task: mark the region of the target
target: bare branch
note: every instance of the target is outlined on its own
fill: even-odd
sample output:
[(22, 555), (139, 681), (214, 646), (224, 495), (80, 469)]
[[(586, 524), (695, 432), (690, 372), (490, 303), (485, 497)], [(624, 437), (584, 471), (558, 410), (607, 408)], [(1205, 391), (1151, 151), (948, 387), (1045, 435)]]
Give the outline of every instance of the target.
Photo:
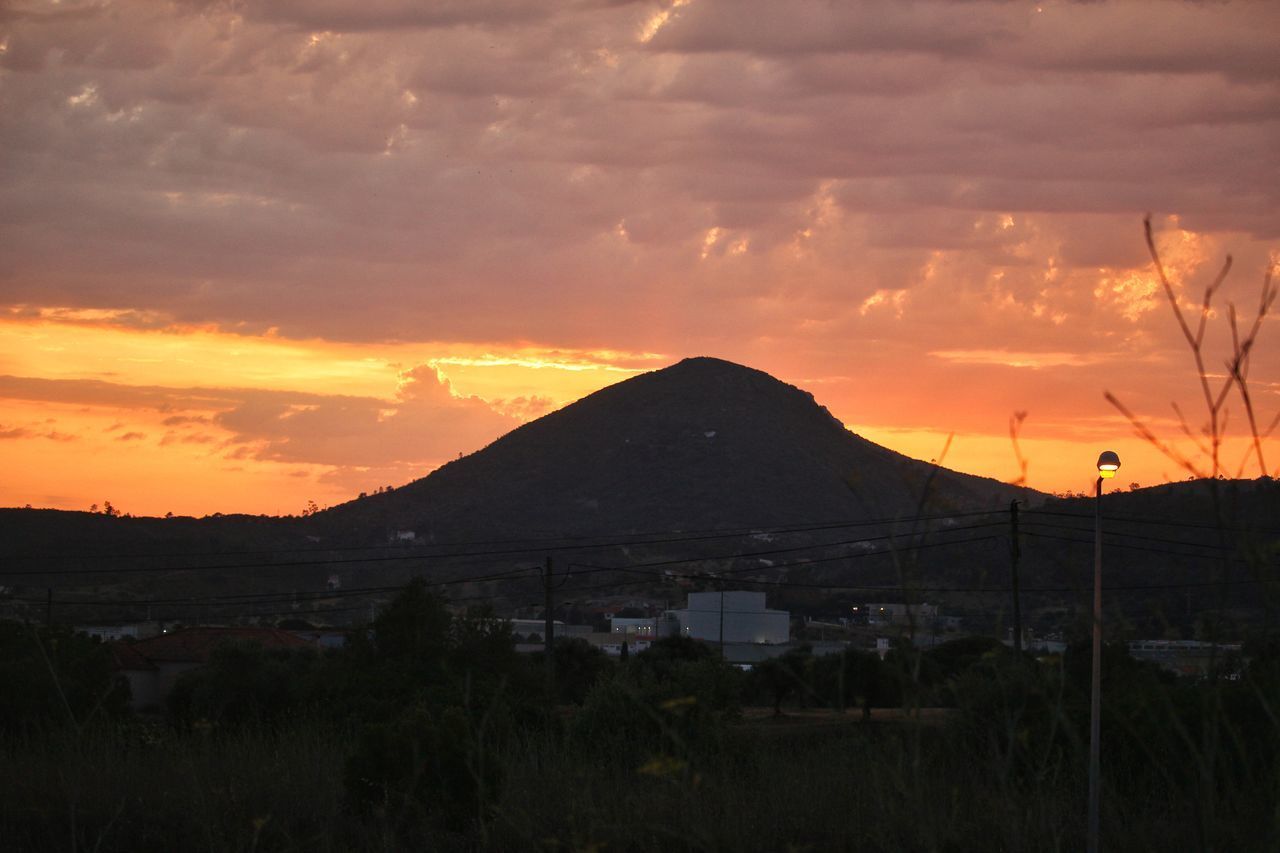
[(1196, 477), (1204, 479), (1207, 475), (1190, 460), (1185, 457), (1172, 446), (1163, 442), (1140, 420), (1109, 391), (1105, 391), (1104, 396), (1108, 402), (1125, 416), (1139, 437), (1153, 446), (1168, 458)]
[(1021, 452), (1018, 440), (1020, 429), (1028, 414), (1026, 411), (1017, 411), (1010, 417), (1009, 428), (1011, 444), (1019, 467), (1019, 475), (1017, 479), (1012, 481), (1012, 485), (1025, 486), (1027, 481), (1028, 461)]
[(1157, 249), (1154, 242), (1150, 214), (1144, 218), (1144, 232), (1148, 249), (1165, 292), (1180, 327), (1188, 343), (1194, 348), (1198, 346), (1197, 342), (1184, 318), (1176, 296), (1167, 277)]
[(1196, 338), (1196, 346), (1199, 347), (1202, 343), (1207, 321), (1210, 314), (1210, 308), (1212, 297), (1221, 286), (1230, 270), (1233, 262), (1232, 256), (1228, 255), (1225, 259), (1224, 264), (1212, 283), (1206, 288)]
[(1199, 451), (1207, 456), (1211, 455), (1209, 448), (1201, 440), (1189, 427), (1180, 407), (1176, 401), (1171, 404), (1179, 419), (1179, 425), (1181, 430), (1196, 446)]

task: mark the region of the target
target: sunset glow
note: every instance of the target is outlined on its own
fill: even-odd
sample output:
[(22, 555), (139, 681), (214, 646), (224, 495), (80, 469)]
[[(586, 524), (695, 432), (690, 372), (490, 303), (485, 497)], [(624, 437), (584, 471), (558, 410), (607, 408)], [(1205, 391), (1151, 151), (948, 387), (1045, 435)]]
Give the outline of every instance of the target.
[[(0, 17), (0, 504), (82, 509), (104, 500), (137, 514), (292, 513), (412, 479), (603, 386), (700, 354), (735, 360), (805, 389), (859, 435), (919, 459), (937, 459), (955, 469), (1012, 481), (1020, 476), (1008, 419), (1028, 411), (1019, 439), (1030, 486), (1049, 491), (1089, 490), (1099, 449), (1115, 448), (1125, 461), (1116, 486), (1187, 478), (1187, 473), (1140, 439), (1102, 395), (1110, 390), (1162, 437), (1195, 456), (1171, 401), (1199, 437), (1205, 417), (1193, 362), (1143, 242), (1142, 215), (1151, 211), (1161, 257), (1190, 319), (1228, 253), (1235, 264), (1209, 318), (1206, 370), (1221, 375), (1230, 346), (1228, 303), (1247, 327), (1280, 244), (1280, 97), (1273, 60), (1280, 5), (1260, 3), (955, 4), (943, 2), (832, 4), (685, 0), (626, 3), (105, 3), (17, 0)], [(1280, 330), (1264, 324), (1248, 379), (1262, 425), (1280, 412)], [(1231, 397), (1224, 470), (1257, 477), (1238, 396)], [(1271, 440), (1267, 463), (1280, 474), (1280, 444)]]

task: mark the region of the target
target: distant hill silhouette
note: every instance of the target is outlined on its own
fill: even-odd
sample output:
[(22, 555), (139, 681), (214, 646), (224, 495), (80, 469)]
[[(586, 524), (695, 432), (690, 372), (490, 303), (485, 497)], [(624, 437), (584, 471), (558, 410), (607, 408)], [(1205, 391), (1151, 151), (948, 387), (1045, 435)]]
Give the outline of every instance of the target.
[[(324, 591), (331, 572), (339, 574), (344, 588), (400, 584), (410, 576), (463, 579), (535, 564), (552, 551), (561, 570), (572, 574), (573, 565), (622, 567), (675, 559), (684, 571), (768, 572), (773, 580), (802, 581), (796, 588), (773, 588), (774, 601), (799, 612), (835, 613), (860, 599), (849, 583), (893, 589), (902, 568), (889, 554), (851, 561), (847, 538), (888, 533), (886, 524), (796, 533), (779, 540), (743, 532), (759, 528), (867, 521), (970, 509), (999, 509), (992, 528), (939, 543), (945, 524), (933, 525), (932, 547), (914, 552), (915, 572), (941, 587), (997, 592), (949, 602), (967, 608), (977, 630), (999, 630), (1009, 566), (1003, 514), (1014, 496), (1039, 509), (1021, 515), (1024, 612), (1087, 613), (1092, 561), (1092, 497), (1060, 499), (911, 459), (852, 434), (804, 391), (756, 370), (712, 358), (693, 358), (598, 391), (404, 487), (352, 501), (306, 518), (229, 515), (200, 518), (134, 518), (49, 510), (0, 509), (0, 610), (12, 595), (20, 618), (42, 618), (45, 588), (55, 588), (59, 602), (99, 593), (123, 601), (282, 591)], [(1160, 635), (1172, 624), (1189, 632), (1202, 606), (1255, 608), (1260, 597), (1249, 572), (1274, 569), (1280, 483), (1265, 477), (1254, 481), (1182, 482), (1133, 491), (1108, 490), (1104, 505), (1108, 602), (1128, 613), (1139, 630)], [(138, 619), (140, 608), (113, 611), (63, 604), (58, 620)], [(625, 533), (734, 530), (733, 536), (622, 543)], [(529, 573), (501, 587), (512, 601), (541, 600), (540, 581)], [(169, 606), (156, 612), (171, 619), (216, 618), (232, 610)], [(777, 547), (802, 549), (812, 563), (787, 566), (790, 550), (764, 560), (751, 552)], [(590, 580), (628, 591), (644, 578), (595, 574)], [(1233, 580), (1210, 596), (1204, 591), (1222, 575)], [(897, 545), (908, 543), (910, 527), (897, 527)], [(820, 588), (822, 583), (846, 585), (839, 595)], [(415, 531), (413, 541), (398, 539), (397, 531)], [(1062, 617), (1048, 615), (1042, 625), (1052, 628)], [(560, 537), (589, 537), (568, 544)]]
[(956, 473), (897, 453), (852, 434), (807, 392), (751, 368), (713, 358), (698, 357), (615, 384), (517, 429), (478, 452), (448, 464), (424, 478), (393, 491), (341, 505), (310, 519), (309, 524), (355, 536), (360, 531), (404, 529), (437, 541), (472, 536), (599, 533), (805, 523), (890, 517), (915, 513), (923, 503), (927, 511), (1006, 506), (1013, 496), (1043, 496), (990, 479)]

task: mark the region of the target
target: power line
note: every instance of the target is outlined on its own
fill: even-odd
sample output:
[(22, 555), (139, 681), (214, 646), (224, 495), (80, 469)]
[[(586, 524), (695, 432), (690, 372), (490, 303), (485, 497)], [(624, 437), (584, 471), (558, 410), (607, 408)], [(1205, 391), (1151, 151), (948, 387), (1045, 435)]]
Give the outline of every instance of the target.
[[(99, 599), (59, 600), (58, 605), (119, 606), (152, 605), (227, 606), (241, 604), (318, 601), (400, 591), (408, 584), (397, 585), (318, 591), (288, 591), (230, 594), (201, 597), (185, 597), (158, 599), (139, 599), (119, 600)], [(537, 569), (526, 568), (503, 573), (438, 581), (424, 581), (424, 585), (433, 588), (501, 580), (514, 580)], [(36, 599), (24, 598), (12, 598), (7, 600), (31, 603)]]
[[(234, 563), (198, 566), (128, 567), (123, 568), (12, 570), (0, 571), (0, 576), (116, 574), (138, 574), (176, 572), (202, 572), (252, 568), (291, 568), (395, 562), (411, 560), (445, 560), (465, 558), (522, 555), (526, 556), (544, 551), (559, 551), (597, 549), (640, 544), (663, 544), (726, 538), (726, 535), (700, 535), (639, 542), (582, 544), (538, 549), (507, 549), (447, 554), (416, 554), (412, 555), (352, 558), (329, 560), (279, 561), (268, 563)], [(879, 521), (875, 522), (856, 522), (807, 528), (797, 528), (788, 532), (815, 532), (823, 530), (896, 523)], [(860, 540), (845, 540), (827, 545), (834, 546), (862, 541), (874, 541), (893, 538), (902, 534), (889, 534)], [(952, 532), (1003, 524), (998, 521), (975, 526), (953, 527), (935, 533)], [(807, 545), (789, 549), (781, 549), (759, 554), (782, 553), (791, 550), (805, 550), (826, 545)], [(967, 513), (963, 515), (995, 514), (991, 511), (980, 513)], [(744, 535), (774, 535), (761, 532)]]
[[(1182, 528), (1192, 528), (1234, 533), (1246, 533), (1253, 532), (1280, 535), (1280, 529), (1268, 528), (1237, 528), (1220, 526), (1216, 524), (1202, 523), (1172, 519), (1116, 514), (1107, 514), (1105, 520), (1162, 526), (1170, 526)], [(1073, 518), (1090, 521), (1095, 517), (1091, 514), (1073, 513), (1040, 509), (1026, 509), (1025, 513)]]
[[(612, 571), (645, 574), (646, 578), (642, 580), (607, 583), (586, 587), (570, 588), (568, 593), (645, 584), (664, 577), (680, 577), (709, 580), (750, 572), (798, 567), (831, 562), (892, 554), (898, 552), (969, 544), (1003, 538), (992, 534), (992, 536), (974, 537), (951, 542), (922, 543), (918, 545), (818, 558), (805, 559), (783, 563), (724, 571), (716, 573), (683, 574), (650, 572), (644, 572), (642, 567), (651, 567), (691, 561), (674, 561), (663, 563), (640, 564), (630, 567), (585, 566), (591, 573)], [(790, 582), (767, 582), (780, 585)], [(822, 588), (832, 588), (825, 585), (818, 585)]]
[[(965, 587), (915, 587), (905, 588), (901, 585), (858, 585), (749, 580), (743, 579), (739, 583), (784, 588), (814, 588), (832, 591), (851, 592), (901, 593), (908, 591), (914, 594), (951, 594), (1004, 595), (1010, 591), (1010, 587), (1000, 586)], [(1154, 590), (1174, 590), (1228, 586), (1280, 584), (1280, 580), (1256, 579), (1219, 581), (1116, 585), (1105, 587), (1110, 592), (1148, 592)], [(367, 610), (374, 602), (364, 604), (335, 607), (320, 607), (308, 609), (264, 610), (258, 608), (234, 614), (220, 613), (221, 618), (250, 618), (268, 616), (324, 616), (328, 614)], [(1022, 587), (1025, 593), (1086, 593), (1092, 588), (1087, 586)], [(130, 607), (130, 602), (56, 602), (60, 606), (75, 606), (98, 603)], [(449, 599), (453, 602), (476, 600), (494, 601), (496, 596), (476, 595)], [(621, 582), (614, 584), (607, 584), (576, 591), (627, 586), (637, 582)], [(706, 609), (672, 608), (688, 612), (714, 613), (719, 612), (718, 608)], [(40, 604), (44, 602), (32, 599), (12, 599), (26, 603)], [(726, 613), (759, 613), (760, 611), (726, 611)], [(535, 597), (527, 596), (529, 603), (536, 603)], [(193, 606), (199, 606), (190, 602), (181, 602)], [(252, 602), (226, 602), (243, 604)], [(176, 602), (171, 608), (181, 606)]]
[[(738, 559), (750, 557), (769, 556), (786, 553), (888, 540), (898, 538), (901, 534), (884, 535), (802, 546), (747, 552), (740, 552), (735, 554), (692, 557), (632, 564), (629, 568), (640, 568), (657, 567), (718, 560)], [(842, 555), (838, 557), (817, 559), (805, 562), (818, 562), (849, 557), (871, 556), (879, 554), (890, 554), (900, 551), (913, 550), (924, 547), (934, 547), (982, 540), (995, 537), (979, 537), (956, 542), (934, 543), (930, 545), (905, 545), (859, 554)], [(933, 531), (937, 534), (986, 529), (993, 527), (1003, 526), (1004, 522), (989, 522), (981, 524), (950, 528), (944, 531)], [(610, 567), (588, 566), (593, 569), (607, 570)], [(767, 568), (780, 568), (783, 564), (778, 564)]]
[[(1165, 544), (1189, 546), (1217, 551), (1234, 553), (1235, 549), (1213, 544), (1150, 536), (1109, 529), (1103, 531), (1105, 537), (1121, 537)], [(1044, 521), (1028, 520), (1027, 523), (1042, 528), (1070, 531), (1090, 534), (1094, 534), (1094, 528), (1057, 524)]]
[[(1210, 560), (1222, 559), (1242, 563), (1249, 563), (1245, 559), (1220, 552), (1219, 554), (1193, 553), (1120, 542), (1109, 542), (1107, 546), (1175, 556), (1191, 559)], [(1093, 541), (1027, 530), (1025, 535), (1046, 539), (1050, 539), (1085, 545), (1092, 545)]]
[[(799, 588), (841, 591), (908, 592), (913, 594), (926, 593), (940, 594), (944, 593), (1005, 594), (1011, 591), (1012, 586), (945, 587), (941, 586), (923, 587), (898, 584), (890, 585), (856, 585), (809, 582), (736, 579), (736, 583), (784, 588)], [(1167, 583), (1112, 585), (1104, 587), (1110, 591), (1142, 591), (1212, 587), (1221, 586), (1280, 584), (1280, 579), (1267, 579), (1252, 578), (1227, 581), (1202, 581)], [(1021, 591), (1031, 593), (1084, 593), (1092, 590), (1091, 584), (1082, 586), (1020, 587)], [(603, 584), (568, 591), (569, 593), (614, 588), (637, 584), (645, 581), (624, 581), (611, 584)], [(716, 580), (701, 574), (685, 574), (672, 576), (698, 580)]]
[[(931, 548), (952, 546), (992, 540), (1001, 537), (992, 535), (944, 542), (922, 543), (827, 557), (805, 559), (763, 567), (758, 566), (720, 572), (722, 576), (764, 569), (787, 568)], [(718, 559), (733, 559), (764, 554), (788, 553), (888, 539), (892, 536), (880, 536), (832, 543), (819, 544), (767, 551), (636, 564), (630, 567), (613, 567), (571, 564), (585, 570), (581, 574), (615, 571), (637, 572), (647, 568)], [(300, 600), (296, 591), (231, 594), (205, 597), (120, 601), (86, 600), (60, 602), (64, 604), (147, 604), (218, 605), (228, 599), (240, 599), (249, 603), (279, 599)], [(494, 580), (512, 580), (536, 570), (525, 568), (497, 574), (433, 582), (428, 582), (427, 586), (444, 586)], [(340, 591), (319, 591), (302, 593), (312, 599), (336, 598), (359, 594), (397, 590), (402, 586), (389, 586)], [(946, 532), (989, 528), (999, 523), (990, 523), (953, 529)], [(645, 572), (650, 577), (661, 578), (658, 572)], [(15, 598), (11, 600), (31, 603), (29, 599)]]
[[(580, 570), (577, 574), (616, 572), (646, 575), (642, 580), (613, 582), (567, 589), (571, 593), (627, 587), (669, 578), (699, 579), (706, 580), (765, 570), (783, 569), (941, 547), (956, 547), (1003, 538), (997, 534), (949, 541), (920, 543), (824, 557), (817, 557), (724, 571), (715, 574), (658, 572), (645, 570), (694, 562), (769, 555), (894, 539), (894, 534), (844, 541), (726, 555), (655, 561), (624, 566), (597, 566), (585, 564), (571, 564)], [(104, 599), (59, 601), (59, 606), (117, 606), (164, 605), (178, 607), (253, 605), (260, 604), (306, 603), (399, 591), (402, 585), (327, 591), (288, 591), (230, 594), (196, 598), (138, 599), (126, 601), (112, 601)], [(901, 591), (902, 586), (851, 586), (838, 584), (738, 579), (743, 584), (851, 591)], [(527, 567), (494, 574), (427, 582), (428, 587), (438, 587), (493, 581), (512, 581), (528, 575), (536, 568)], [(1118, 591), (1208, 587), (1219, 585), (1220, 581), (1170, 584), (1155, 584), (1107, 587)], [(914, 592), (946, 593), (951, 592), (982, 593), (1008, 592), (1007, 587), (952, 587), (910, 588)], [(1111, 543), (1116, 546), (1188, 558), (1215, 559), (1214, 555), (1190, 553), (1123, 543)], [(1091, 543), (1085, 540), (1028, 530), (1028, 535), (1086, 545)], [(1040, 587), (1023, 590), (1027, 592), (1079, 592), (1078, 587)], [(940, 531), (954, 532), (985, 529), (999, 525), (998, 521)], [(495, 600), (509, 596), (486, 594), (459, 598), (453, 600)], [(41, 600), (11, 597), (10, 601), (28, 604), (41, 604)], [(1241, 580), (1228, 583), (1268, 583), (1262, 580)], [(562, 580), (562, 586), (572, 578), (572, 572)], [(254, 616), (270, 613), (255, 609)], [(1173, 541), (1147, 537), (1140, 537), (1155, 541)], [(1035, 522), (1041, 526), (1055, 527), (1043, 522)], [(1069, 530), (1084, 529), (1057, 526)], [(324, 610), (338, 612), (334, 607)]]
[[(197, 553), (72, 554), (27, 554), (9, 555), (6, 559), (71, 559), (94, 560), (119, 559), (169, 559), (238, 556), (257, 554), (279, 554), (448, 548), (485, 547), (500, 545), (531, 545), (537, 547), (514, 549), (518, 553), (546, 550), (567, 550), (583, 548), (705, 540), (753, 535), (771, 535), (881, 525), (913, 523), (997, 514), (1002, 510), (978, 510), (966, 512), (846, 521), (819, 522), (805, 525), (717, 528), (621, 533), (608, 533), (510, 539), (470, 540), (440, 543), (393, 544), (361, 546), (302, 546), (294, 548), (267, 548), (239, 551), (220, 551)], [(245, 563), (247, 567), (283, 565), (279, 563), (255, 564)], [(620, 541), (639, 537), (646, 541)], [(606, 540), (585, 543), (581, 540)], [(553, 545), (566, 542), (579, 544)]]
[[(159, 604), (174, 606), (226, 606), (234, 604), (273, 603), (280, 601), (312, 601), (379, 593), (402, 589), (403, 585), (360, 588), (348, 590), (306, 592), (301, 595), (295, 591), (231, 594), (199, 598), (141, 599), (118, 601), (100, 599), (61, 601), (59, 605), (120, 606)], [(733, 559), (764, 554), (786, 553), (889, 539), (893, 536), (878, 536), (861, 539), (750, 553), (636, 564), (630, 567), (613, 567), (572, 564), (586, 570), (579, 574), (619, 571), (646, 574), (647, 580), (600, 585), (600, 588), (646, 582), (650, 579), (663, 577), (659, 572), (643, 572), (643, 569), (713, 559)], [(943, 542), (923, 543), (828, 557), (805, 559), (763, 567), (751, 567), (720, 572), (720, 577), (764, 569), (788, 568), (930, 548), (963, 545), (1001, 538), (993, 535)], [(496, 580), (514, 580), (535, 570), (531, 567), (498, 574), (427, 583), (432, 587)], [(990, 528), (995, 522), (953, 529), (946, 532)], [(12, 597), (11, 601), (34, 603), (34, 599)], [(491, 599), (497, 596), (474, 596)]]

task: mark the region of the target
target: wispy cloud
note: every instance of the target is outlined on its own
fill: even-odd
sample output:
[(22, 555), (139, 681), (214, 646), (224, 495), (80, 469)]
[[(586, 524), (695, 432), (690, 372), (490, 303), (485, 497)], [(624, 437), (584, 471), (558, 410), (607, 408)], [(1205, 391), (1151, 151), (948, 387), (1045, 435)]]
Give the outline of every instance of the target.
[[(1280, 238), (1274, 34), (1280, 27), (1280, 4), (1255, 2), (959, 3), (941, 0), (820, 4), (774, 0), (537, 3), (524, 0), (332, 0), (69, 3), (22, 0), (0, 17), (0, 147), (0, 387), (16, 402), (4, 421), (25, 430), (43, 407), (117, 407), (131, 418), (81, 413), (96, 434), (116, 420), (150, 438), (112, 445), (118, 453), (206, 454), (232, 436), (264, 460), (333, 459), (334, 471), (353, 472), (362, 445), (370, 472), (476, 446), (507, 425), (681, 356), (713, 353), (791, 378), (829, 377), (827, 405), (849, 421), (889, 428), (923, 412), (941, 429), (1001, 432), (1009, 411), (1030, 409), (1049, 424), (1103, 413), (1100, 382), (1161, 410), (1180, 393), (1179, 341), (1142, 251), (1140, 215), (1153, 210), (1181, 299), (1192, 299), (1228, 251), (1238, 270), (1226, 298), (1245, 304)], [(401, 376), (426, 364), (449, 397), (402, 397)], [(1257, 360), (1256, 381), (1276, 383), (1275, 367)], [(8, 452), (42, 443), (26, 435), (4, 443)], [(32, 479), (24, 494), (67, 493)], [(437, 440), (409, 423), (442, 424)], [(41, 462), (44, 479), (63, 462)]]

